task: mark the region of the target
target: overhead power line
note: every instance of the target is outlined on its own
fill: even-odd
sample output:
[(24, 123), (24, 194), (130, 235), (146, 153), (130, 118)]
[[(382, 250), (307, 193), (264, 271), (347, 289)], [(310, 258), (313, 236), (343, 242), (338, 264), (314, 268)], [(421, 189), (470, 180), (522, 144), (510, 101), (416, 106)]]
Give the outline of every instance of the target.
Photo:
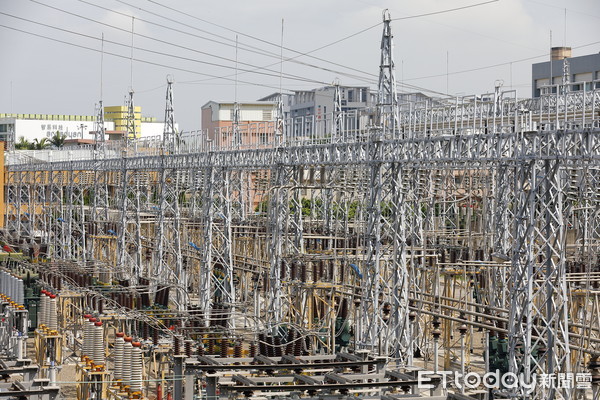
[[(13, 27), (1, 24), (0, 27), (16, 31), (33, 36), (60, 43), (83, 49), (96, 52), (100, 52), (101, 50), (94, 48), (59, 39)], [(191, 73), (192, 74), (217, 78), (233, 81), (232, 79), (220, 78), (219, 76), (200, 72), (188, 69), (159, 63), (134, 57), (133, 60), (136, 62), (152, 65), (168, 69)], [(272, 89), (279, 89), (279, 87), (271, 85), (239, 80), (238, 82), (255, 86), (266, 87)], [(104, 50), (104, 55), (108, 55), (127, 60), (131, 59), (131, 55), (122, 55)]]

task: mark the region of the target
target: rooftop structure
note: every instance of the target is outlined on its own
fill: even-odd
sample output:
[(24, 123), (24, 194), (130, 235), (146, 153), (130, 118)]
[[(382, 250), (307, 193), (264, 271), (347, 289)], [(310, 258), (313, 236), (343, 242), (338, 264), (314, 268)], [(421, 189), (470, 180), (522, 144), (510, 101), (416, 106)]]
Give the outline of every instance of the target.
[(539, 63), (532, 64), (532, 97), (538, 97), (542, 94), (544, 90), (551, 90), (556, 92), (558, 85), (569, 84), (564, 87), (569, 91), (589, 91), (600, 87), (600, 53), (575, 57), (571, 57), (571, 48), (565, 47), (552, 48), (552, 60)]

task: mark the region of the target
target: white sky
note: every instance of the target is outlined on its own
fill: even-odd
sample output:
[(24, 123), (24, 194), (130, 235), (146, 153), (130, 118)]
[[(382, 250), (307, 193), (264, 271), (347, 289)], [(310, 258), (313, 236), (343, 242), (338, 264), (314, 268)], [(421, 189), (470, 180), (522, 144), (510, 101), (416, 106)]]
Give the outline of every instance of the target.
[[(369, 85), (375, 89), (379, 69), (382, 10), (388, 8), (391, 14), (395, 48), (396, 77), (401, 89), (415, 91), (401, 86), (402, 82), (451, 95), (491, 93), (497, 80), (503, 80), (505, 88), (514, 87), (523, 98), (531, 94), (531, 64), (549, 59), (550, 31), (553, 46), (572, 45), (574, 56), (600, 52), (600, 0), (384, 0), (217, 0), (0, 0), (0, 40), (2, 44), (0, 112), (92, 115), (100, 96), (100, 66), (103, 65), (102, 97), (105, 105), (122, 105), (131, 84), (131, 15), (135, 16), (133, 57), (155, 64), (133, 61), (134, 102), (149, 116), (164, 118), (166, 74), (174, 75), (175, 116), (182, 130), (200, 129), (200, 107), (210, 100), (224, 101), (236, 98), (235, 72), (236, 38), (238, 34), (238, 68), (237, 101), (252, 101), (277, 91), (280, 84), (279, 46), (283, 19), (283, 57), (295, 59), (283, 63), (282, 87), (286, 90), (315, 88), (337, 80), (346, 85)], [(488, 3), (450, 12), (412, 18), (408, 17), (474, 5)], [(352, 35), (356, 36), (319, 50), (314, 50)], [(100, 51), (102, 33), (105, 39), (103, 64)], [(66, 43), (77, 44), (97, 51), (75, 47)], [(298, 55), (308, 52), (316, 58)]]

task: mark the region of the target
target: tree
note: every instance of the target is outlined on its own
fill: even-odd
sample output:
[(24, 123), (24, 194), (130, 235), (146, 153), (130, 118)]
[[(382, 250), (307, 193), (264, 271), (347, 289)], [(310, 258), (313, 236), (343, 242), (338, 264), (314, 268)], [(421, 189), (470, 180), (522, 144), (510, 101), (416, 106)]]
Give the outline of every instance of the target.
[(63, 147), (66, 139), (66, 134), (61, 134), (58, 130), (51, 138), (48, 143), (54, 147), (59, 149)]
[(47, 138), (43, 138), (40, 140), (39, 141), (36, 137), (33, 142), (33, 149), (36, 150), (42, 150), (47, 148), (51, 145), (50, 144), (47, 140)]
[(33, 143), (30, 142), (23, 137), (25, 136), (20, 136), (19, 141), (15, 143), (15, 149), (20, 150), (32, 150), (34, 147)]

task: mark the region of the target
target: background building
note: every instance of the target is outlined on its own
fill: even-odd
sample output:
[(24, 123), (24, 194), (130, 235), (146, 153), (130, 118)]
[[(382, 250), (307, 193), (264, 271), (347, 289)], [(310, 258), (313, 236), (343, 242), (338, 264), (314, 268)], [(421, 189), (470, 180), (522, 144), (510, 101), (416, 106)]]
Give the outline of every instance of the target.
[[(0, 114), (0, 141), (19, 141), (21, 137), (30, 142), (44, 138), (49, 139), (58, 132), (65, 135), (67, 139), (93, 139), (96, 116), (74, 115), (40, 114)], [(138, 137), (158, 136), (162, 135), (164, 128), (164, 122), (158, 121), (153, 117), (141, 117), (141, 107), (135, 107), (135, 126)], [(105, 107), (105, 130), (115, 132), (127, 132), (126, 120), (127, 107)], [(111, 138), (107, 135), (106, 140)]]
[[(571, 57), (571, 47), (555, 47), (551, 49), (551, 61), (537, 63), (532, 65), (532, 97), (539, 97), (542, 93), (541, 89), (550, 84), (555, 85), (563, 83), (564, 65), (564, 58), (568, 59), (568, 77), (571, 84), (569, 88), (571, 91), (590, 90), (594, 87), (600, 88), (600, 53), (576, 57)], [(552, 82), (549, 81), (552, 74)], [(553, 88), (554, 93), (557, 88)]]
[[(232, 127), (234, 116), (234, 102), (226, 102), (208, 101), (202, 108), (202, 130), (208, 130), (209, 134), (218, 128)], [(275, 116), (275, 106), (274, 102), (260, 101), (248, 102), (238, 103), (240, 111), (240, 124), (245, 124), (262, 122), (273, 121)]]
[[(290, 117), (293, 118), (314, 115), (318, 117), (324, 117), (326, 114), (334, 112), (334, 102), (335, 86), (327, 86), (306, 91), (295, 91), (290, 98)], [(359, 110), (368, 108), (376, 104), (376, 93), (372, 93), (369, 87), (362, 87), (340, 86), (340, 92), (342, 111)]]

